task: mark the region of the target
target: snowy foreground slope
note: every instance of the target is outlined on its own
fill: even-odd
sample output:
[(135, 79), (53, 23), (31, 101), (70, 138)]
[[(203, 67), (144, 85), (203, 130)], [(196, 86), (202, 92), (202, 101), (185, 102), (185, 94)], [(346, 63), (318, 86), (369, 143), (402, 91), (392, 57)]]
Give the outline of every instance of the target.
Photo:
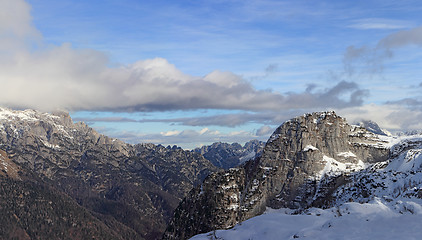
[[(296, 239), (416, 239), (422, 239), (422, 229), (419, 225), (422, 221), (422, 135), (411, 135), (413, 136), (390, 137), (381, 137), (385, 145), (390, 147), (390, 159), (386, 161), (368, 165), (358, 171), (350, 173), (348, 183), (337, 188), (332, 194), (334, 206), (327, 209), (314, 208), (298, 210), (284, 209), (268, 209), (264, 214), (245, 221), (228, 230), (219, 230), (195, 236), (191, 239)], [(324, 168), (335, 171), (334, 176), (341, 168), (335, 168), (331, 167)], [(334, 163), (327, 161), (327, 165)]]

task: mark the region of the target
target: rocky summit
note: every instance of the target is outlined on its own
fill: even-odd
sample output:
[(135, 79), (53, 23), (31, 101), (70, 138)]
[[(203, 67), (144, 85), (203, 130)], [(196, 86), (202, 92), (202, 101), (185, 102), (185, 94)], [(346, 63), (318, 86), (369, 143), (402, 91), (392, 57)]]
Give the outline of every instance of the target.
[(200, 185), (193, 189), (185, 199), (178, 206), (164, 236), (164, 239), (186, 239), (196, 234), (214, 230), (230, 228), (240, 222), (263, 213), (267, 207), (280, 208), (305, 209), (311, 207), (330, 207), (334, 202), (332, 195), (335, 190), (350, 181), (349, 175), (354, 172), (364, 169), (371, 164), (387, 160), (390, 156), (390, 149), (387, 142), (378, 135), (371, 132), (362, 127), (349, 125), (344, 118), (338, 116), (333, 112), (319, 112), (301, 116), (288, 121), (277, 128), (265, 145), (262, 155), (240, 167), (212, 174)]
[[(191, 240), (228, 239), (232, 240), (253, 239), (324, 239), (383, 239), (387, 240), (406, 239), (420, 239), (420, 223), (422, 219), (422, 136), (421, 132), (416, 132), (386, 137), (382, 132), (378, 136), (384, 146), (390, 149), (389, 158), (384, 161), (365, 164), (364, 169), (352, 171), (347, 171), (341, 164), (337, 163), (335, 168), (330, 167), (324, 169), (324, 174), (319, 181), (319, 189), (324, 189), (315, 195), (315, 199), (325, 196), (322, 200), (301, 208), (283, 208), (279, 209), (267, 208), (264, 214), (254, 217), (243, 222), (230, 229), (214, 231), (194, 236)], [(341, 178), (336, 178), (339, 174), (338, 170), (342, 171)]]
[[(2, 218), (7, 227), (0, 229), (1, 235), (6, 239), (90, 239), (94, 238), (105, 239), (154, 239), (161, 238), (166, 226), (179, 202), (195, 185), (199, 185), (208, 174), (219, 170), (200, 154), (178, 148), (167, 148), (150, 144), (131, 145), (100, 134), (83, 123), (74, 123), (67, 113), (59, 112), (51, 114), (38, 112), (33, 110), (15, 111), (0, 107), (0, 192), (8, 192), (9, 200), (2, 194), (0, 210), (10, 218)], [(68, 205), (69, 212), (64, 213), (63, 205)], [(38, 206), (46, 211), (39, 211), (33, 206)], [(48, 221), (39, 221), (48, 215)], [(17, 229), (16, 235), (13, 229)]]

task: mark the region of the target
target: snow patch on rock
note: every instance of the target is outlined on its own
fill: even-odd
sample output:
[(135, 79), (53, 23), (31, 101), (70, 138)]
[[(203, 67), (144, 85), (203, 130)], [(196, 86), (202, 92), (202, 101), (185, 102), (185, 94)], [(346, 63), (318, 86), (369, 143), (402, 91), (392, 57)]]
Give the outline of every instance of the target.
[(307, 145), (303, 150), (303, 152), (314, 151), (320, 150), (319, 149), (311, 145)]

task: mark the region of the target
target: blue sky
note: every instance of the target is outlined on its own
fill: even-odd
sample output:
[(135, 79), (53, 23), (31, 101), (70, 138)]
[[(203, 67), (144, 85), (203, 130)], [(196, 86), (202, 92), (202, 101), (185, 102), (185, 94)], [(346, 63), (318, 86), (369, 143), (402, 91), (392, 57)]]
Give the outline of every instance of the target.
[(59, 108), (69, 111), (75, 120), (84, 121), (102, 133), (133, 143), (148, 142), (179, 145), (187, 149), (217, 141), (242, 143), (250, 139), (266, 140), (276, 127), (289, 118), (311, 111), (335, 110), (351, 122), (366, 119), (375, 120), (383, 127), (393, 131), (421, 129), (422, 104), (421, 93), (422, 30), (421, 3), (417, 1), (275, 1), (271, 0), (249, 1), (210, 1), (60, 0), (0, 0), (0, 81), (9, 91), (0, 98), (0, 104), (13, 108), (35, 108), (45, 112)]

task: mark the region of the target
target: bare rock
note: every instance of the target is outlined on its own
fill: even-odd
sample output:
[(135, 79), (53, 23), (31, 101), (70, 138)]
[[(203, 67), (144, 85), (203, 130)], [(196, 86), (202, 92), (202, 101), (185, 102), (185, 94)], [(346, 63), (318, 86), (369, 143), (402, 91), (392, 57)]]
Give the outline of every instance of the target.
[(352, 126), (347, 123), (345, 119), (338, 116), (333, 112), (319, 112), (301, 116), (288, 121), (278, 127), (267, 142), (261, 156), (239, 168), (213, 174), (206, 178), (202, 185), (192, 190), (177, 208), (163, 239), (186, 239), (196, 234), (217, 229), (227, 229), (242, 221), (263, 213), (266, 207), (278, 208), (282, 207), (297, 208), (305, 208), (315, 205), (327, 204), (327, 197), (338, 185), (347, 181), (347, 173), (361, 169), (368, 163), (373, 163), (386, 160), (389, 156), (389, 148), (374, 134), (361, 127)]

